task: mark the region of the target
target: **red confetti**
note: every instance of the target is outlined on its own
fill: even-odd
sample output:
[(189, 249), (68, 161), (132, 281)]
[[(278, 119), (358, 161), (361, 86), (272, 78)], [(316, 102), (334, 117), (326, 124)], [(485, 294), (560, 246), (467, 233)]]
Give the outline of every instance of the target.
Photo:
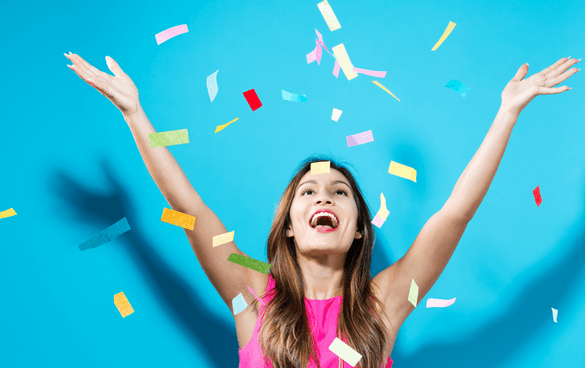
[(537, 206), (541, 206), (540, 205), (542, 202), (542, 200), (539, 187), (538, 185), (533, 191), (533, 193)]
[(252, 110), (253, 112), (262, 106), (262, 104), (257, 95), (254, 89), (252, 89), (243, 93), (243, 94)]

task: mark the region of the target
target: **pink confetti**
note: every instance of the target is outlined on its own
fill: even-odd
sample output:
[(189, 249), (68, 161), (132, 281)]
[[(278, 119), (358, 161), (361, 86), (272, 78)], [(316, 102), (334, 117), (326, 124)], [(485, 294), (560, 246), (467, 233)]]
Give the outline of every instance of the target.
[(373, 224), (379, 228), (381, 228), (385, 221), (380, 216), (376, 215), (373, 220), (372, 223)]
[(159, 33), (155, 35), (156, 40), (158, 45), (178, 35), (189, 32), (186, 24), (182, 24), (174, 27), (172, 27)]
[(372, 130), (352, 135), (346, 137), (347, 145), (349, 147), (350, 147), (367, 143), (375, 141), (374, 140)]
[(320, 62), (322, 54), (322, 50), (321, 45), (320, 45), (318, 40), (316, 40), (316, 45), (315, 49), (308, 54), (307, 55), (307, 63), (309, 64), (315, 61), (316, 60), (320, 66)]
[(453, 304), (456, 300), (456, 298), (450, 299), (451, 300), (435, 299), (430, 298), (427, 300), (427, 304), (426, 306), (427, 308), (438, 307), (440, 308), (447, 307)]
[(253, 289), (248, 286), (247, 287), (248, 289), (253, 296), (263, 305), (265, 304), (261, 299), (257, 297), (253, 290)]
[(324, 44), (324, 42), (322, 38), (322, 36), (317, 30), (316, 28), (315, 30), (319, 40), (320, 45), (324, 48), (325, 48), (328, 53), (332, 56), (334, 56), (329, 51)]
[(340, 65), (337, 60), (336, 60), (333, 71), (333, 75), (337, 78), (339, 74), (340, 69)]
[(385, 78), (387, 72), (385, 71), (375, 71), (357, 68), (354, 67), (353, 70), (354, 72), (358, 73), (375, 77), (380, 78)]

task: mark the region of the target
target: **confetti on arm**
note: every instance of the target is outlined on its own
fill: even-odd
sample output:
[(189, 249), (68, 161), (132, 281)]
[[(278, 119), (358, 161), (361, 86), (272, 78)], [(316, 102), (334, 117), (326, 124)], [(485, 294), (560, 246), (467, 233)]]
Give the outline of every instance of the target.
[(412, 280), (408, 297), (408, 301), (412, 303), (414, 306), (415, 308), (417, 305), (419, 288), (413, 278)]
[(447, 307), (453, 304), (456, 300), (456, 298), (453, 298), (449, 300), (438, 299), (434, 299), (430, 298), (427, 301), (426, 308), (434, 308), (432, 307), (440, 308)]
[(553, 317), (554, 322), (557, 323), (558, 310), (557, 310), (553, 308), (550, 309), (552, 309)]
[(357, 68), (354, 67), (353, 70), (354, 72), (362, 74), (379, 78), (385, 78), (387, 72), (385, 71), (375, 71)]
[(332, 9), (327, 0), (325, 0), (317, 4), (318, 7), (330, 30), (334, 31), (341, 28), (341, 26)]
[(13, 208), (10, 208), (10, 209), (0, 212), (0, 219), (10, 217), (17, 215), (17, 214)]
[(444, 86), (451, 89), (461, 94), (464, 98), (465, 97), (467, 92), (471, 89), (464, 84), (459, 81), (455, 80), (451, 80)]
[(311, 175), (315, 175), (325, 173), (330, 173), (330, 161), (325, 161), (321, 162), (311, 163)]
[(337, 122), (341, 115), (343, 111), (335, 108), (333, 108), (332, 115), (331, 119)]
[(219, 70), (217, 70), (217, 71), (208, 76), (206, 81), (208, 92), (211, 101), (212, 103), (218, 93), (217, 74)]
[(189, 143), (188, 130), (186, 129), (179, 130), (169, 131), (157, 133), (149, 133), (150, 147), (153, 148), (169, 146)]
[(212, 240), (213, 246), (214, 247), (233, 241), (235, 233), (235, 231), (230, 231), (232, 232), (225, 233), (220, 235), (214, 236)]
[(130, 227), (125, 217), (113, 225), (103, 230), (99, 233), (90, 239), (79, 245), (79, 249), (82, 251), (93, 248), (95, 248), (108, 242), (126, 232), (130, 230)]
[(345, 48), (343, 43), (342, 43), (332, 48), (336, 62), (337, 61), (347, 78), (349, 80), (353, 79), (359, 75), (353, 71), (353, 66)]
[(380, 229), (383, 224), (387, 218), (390, 213), (387, 209), (385, 197), (384, 197), (383, 193), (381, 193), (380, 198), (381, 203), (380, 208), (372, 222), (375, 225)]
[(329, 347), (330, 352), (331, 351), (344, 361), (353, 367), (357, 364), (362, 357), (362, 355), (360, 354), (340, 339), (336, 337), (335, 339)]
[(393, 161), (391, 161), (388, 173), (416, 182), (416, 177), (417, 173), (415, 169), (412, 168), (405, 165), (403, 165)]
[(347, 142), (347, 146), (350, 147), (367, 143), (375, 141), (374, 140), (372, 130), (352, 135), (346, 137)]
[(333, 71), (333, 75), (337, 78), (339, 74), (340, 66), (339, 62), (336, 59)]
[(253, 289), (251, 287), (247, 286), (247, 287), (249, 291), (254, 297), (254, 298), (258, 300), (261, 305), (265, 305), (264, 301), (259, 298), (258, 297), (255, 293)]
[(432, 51), (435, 51), (443, 42), (450, 34), (456, 25), (457, 24), (451, 21), (450, 21), (442, 36), (441, 37), (434, 46), (433, 45)]
[(227, 123), (222, 125), (217, 126), (215, 132), (216, 133), (226, 128), (227, 126), (236, 121), (240, 118), (238, 117)]
[(305, 94), (301, 95), (295, 94), (282, 90), (282, 98), (285, 100), (295, 102), (306, 102), (307, 100), (307, 98)]
[(236, 315), (246, 309), (248, 306), (242, 294), (240, 292), (232, 301), (233, 311), (234, 315)]
[(377, 81), (371, 81), (375, 84), (384, 90), (395, 98), (400, 102), (400, 100), (391, 92), (385, 87)]
[(166, 208), (164, 208), (162, 216), (161, 221), (181, 227), (186, 229), (193, 230), (194, 228), (194, 224), (196, 219), (195, 217), (181, 212)]
[(237, 253), (231, 253), (227, 260), (234, 263), (265, 274), (269, 272), (271, 265), (267, 263), (260, 261), (254, 259), (246, 256), (236, 254)]
[(128, 300), (125, 295), (123, 291), (119, 293), (114, 295), (114, 302), (116, 306), (123, 318), (133, 313), (134, 313), (134, 311)]
[(317, 40), (316, 41), (316, 45), (315, 49), (308, 54), (307, 55), (307, 63), (309, 64), (315, 61), (317, 61), (320, 66), (320, 62), (322, 55), (322, 50), (321, 46)]
[(535, 201), (538, 207), (539, 207), (542, 202), (542, 200), (540, 190), (538, 185), (533, 191), (533, 196), (534, 194)]
[(257, 95), (254, 89), (252, 89), (243, 93), (243, 94), (253, 112), (262, 106), (262, 104)]
[(158, 45), (172, 38), (181, 34), (189, 32), (186, 24), (182, 25), (174, 26), (155, 35), (156, 40)]

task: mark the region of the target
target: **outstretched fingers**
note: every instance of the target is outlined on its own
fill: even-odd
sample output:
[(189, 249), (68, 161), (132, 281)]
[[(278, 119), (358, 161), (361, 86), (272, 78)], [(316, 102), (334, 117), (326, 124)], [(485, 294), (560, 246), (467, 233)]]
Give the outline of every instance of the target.
[(580, 59), (579, 60), (573, 59), (566, 60), (566, 61), (547, 73), (545, 75), (547, 79), (551, 79), (560, 75), (563, 73), (572, 66), (576, 64)]
[(538, 74), (545, 76), (550, 72), (563, 64), (567, 61), (571, 59), (568, 58), (562, 58), (552, 65), (544, 69), (540, 72)]
[(78, 55), (72, 54), (69, 55), (65, 54), (65, 55), (74, 65), (68, 67), (75, 72), (81, 79), (85, 81), (93, 87), (97, 89), (102, 95), (108, 97), (109, 93), (110, 92), (106, 91), (107, 87), (103, 80), (100, 76), (93, 72), (90, 65), (82, 59)]
[(556, 94), (564, 92), (570, 89), (572, 89), (567, 86), (553, 88), (540, 86), (534, 86), (535, 90), (536, 88), (537, 95), (543, 95)]
[(546, 82), (545, 86), (550, 87), (551, 87), (555, 86), (569, 78), (571, 76), (577, 73), (580, 69), (574, 68), (573, 68), (562, 74), (552, 78), (546, 80)]

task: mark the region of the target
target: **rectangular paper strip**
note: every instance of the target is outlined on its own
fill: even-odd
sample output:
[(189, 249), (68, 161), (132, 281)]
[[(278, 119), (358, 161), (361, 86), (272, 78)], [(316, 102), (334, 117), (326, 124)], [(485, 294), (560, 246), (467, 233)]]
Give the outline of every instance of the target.
[(124, 218), (107, 228), (103, 230), (99, 233), (90, 239), (79, 245), (79, 249), (82, 251), (100, 246), (108, 242), (126, 232), (130, 230), (130, 227), (125, 217)]
[(393, 161), (391, 161), (390, 166), (388, 172), (391, 174), (416, 182), (416, 177), (417, 173), (415, 169), (412, 168), (405, 165), (403, 165)]
[(246, 309), (248, 306), (242, 294), (240, 292), (232, 301), (233, 311), (234, 315), (236, 315)]
[(455, 80), (451, 80), (444, 86), (451, 89), (461, 94), (464, 98), (465, 97), (467, 92), (471, 89), (464, 84), (459, 81)]
[(0, 212), (0, 219), (9, 217), (17, 215), (17, 214), (13, 208), (10, 208), (10, 209)]
[(336, 59), (333, 71), (333, 75), (337, 78), (338, 78), (340, 67), (340, 65), (338, 61)]
[(285, 100), (295, 102), (305, 102), (308, 100), (307, 99), (306, 95), (300, 95), (292, 93), (282, 90), (282, 98)]
[(385, 220), (380, 217), (381, 216), (376, 215), (372, 221), (372, 225), (373, 224), (379, 228), (381, 228), (385, 221)]
[(379, 87), (386, 91), (388, 93), (400, 102), (400, 100), (390, 91), (384, 86), (377, 81), (371, 81)]
[(552, 309), (553, 317), (554, 322), (557, 323), (558, 310), (557, 310), (553, 308), (550, 309)]
[(320, 62), (322, 55), (322, 49), (321, 45), (317, 39), (316, 41), (316, 45), (315, 49), (308, 54), (307, 55), (307, 63), (309, 64), (315, 61), (317, 61), (320, 66)]
[(447, 307), (453, 304), (456, 300), (456, 298), (453, 298), (449, 300), (438, 299), (434, 299), (430, 298), (427, 301), (426, 308), (431, 308), (435, 307), (440, 308)]
[(441, 37), (437, 43), (433, 46), (432, 51), (435, 51), (443, 42), (449, 35), (457, 24), (451, 21), (450, 21), (447, 27)]
[(265, 305), (265, 303), (256, 295), (254, 291), (251, 287), (247, 286), (247, 287), (249, 291), (254, 297), (256, 299), (261, 303), (259, 304)]
[(327, 0), (325, 0), (317, 4), (318, 7), (330, 30), (333, 31), (338, 30), (336, 29), (342, 28), (332, 9)]
[(219, 70), (217, 70), (217, 71), (208, 76), (206, 81), (208, 92), (211, 102), (214, 100), (218, 92), (217, 78), (217, 74)]
[(217, 126), (215, 132), (216, 133), (224, 129), (229, 125), (232, 123), (233, 123), (239, 119), (239, 116), (231, 121), (225, 124)]
[(212, 241), (213, 243), (213, 247), (214, 247), (233, 241), (235, 232), (235, 230), (230, 232), (219, 235), (213, 237)]
[(262, 104), (257, 95), (254, 89), (252, 89), (243, 93), (244, 96), (249, 105), (253, 112), (254, 111), (258, 109), (258, 108), (262, 106)]
[(318, 43), (324, 48), (325, 48), (328, 53), (332, 56), (334, 56), (331, 53), (324, 44), (322, 36), (318, 31), (316, 28), (315, 31), (318, 37)]
[(149, 133), (150, 147), (152, 148), (183, 144), (189, 143), (188, 130), (186, 129), (179, 130), (169, 131), (157, 133)]
[(260, 261), (256, 260), (252, 258), (234, 253), (231, 253), (229, 257), (228, 256), (228, 261), (232, 262), (237, 264), (265, 274), (269, 272), (271, 265), (267, 263)]
[(542, 200), (540, 190), (538, 185), (533, 191), (533, 196), (534, 194), (535, 201), (538, 207), (539, 207), (542, 202)]
[(365, 132), (359, 133), (352, 135), (346, 137), (347, 142), (347, 146), (350, 147), (367, 143), (375, 141), (374, 140), (372, 130), (370, 130)]
[(123, 318), (133, 313), (134, 313), (134, 311), (128, 300), (125, 295), (123, 291), (119, 293), (114, 295), (114, 302), (116, 306)]
[(324, 162), (311, 163), (311, 175), (315, 175), (325, 173), (330, 173), (330, 161), (322, 161)]
[(175, 26), (174, 26), (155, 35), (156, 40), (158, 45), (178, 35), (188, 32), (188, 28), (186, 24)]
[(336, 337), (329, 347), (329, 350), (335, 354), (348, 364), (354, 367), (359, 361), (363, 356), (348, 345), (338, 338)]
[(337, 122), (341, 115), (343, 111), (335, 108), (333, 108), (331, 119)]
[(347, 78), (349, 80), (353, 79), (359, 75), (353, 71), (353, 67), (343, 43), (342, 43), (332, 48), (335, 57), (340, 66)]
[(413, 278), (412, 280), (408, 297), (408, 301), (410, 301), (414, 306), (415, 307), (417, 306), (418, 298), (419, 288)]
[(194, 228), (194, 224), (196, 219), (195, 217), (181, 212), (166, 208), (164, 208), (162, 216), (161, 221), (181, 227), (186, 229), (193, 230)]
[(381, 228), (381, 227), (386, 220), (390, 212), (387, 210), (385, 197), (384, 196), (382, 192), (380, 195), (380, 201), (381, 203), (380, 208), (375, 217), (371, 224), (373, 224), (379, 228)]
[(354, 72), (362, 74), (380, 78), (385, 78), (387, 72), (385, 71), (375, 71), (357, 68), (354, 67), (353, 70)]

